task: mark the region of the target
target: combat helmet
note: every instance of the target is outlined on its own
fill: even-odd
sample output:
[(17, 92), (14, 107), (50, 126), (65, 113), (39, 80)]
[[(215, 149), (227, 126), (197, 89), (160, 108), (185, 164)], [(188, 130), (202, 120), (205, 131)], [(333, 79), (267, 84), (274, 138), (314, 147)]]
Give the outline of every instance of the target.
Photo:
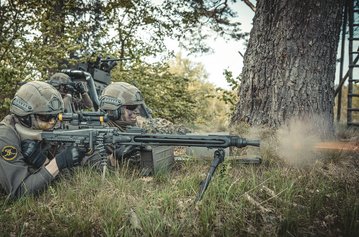
[(62, 93), (72, 92), (75, 90), (74, 85), (74, 84), (71, 79), (67, 74), (59, 72), (60, 73), (57, 73), (53, 74), (47, 82), (51, 85), (53, 86)]
[(47, 83), (39, 81), (31, 81), (21, 86), (15, 95), (11, 102), (10, 109), (11, 112), (16, 115), (22, 117), (29, 115), (37, 114), (42, 115), (55, 115), (63, 112), (64, 108), (64, 104), (61, 95), (54, 87)]
[(116, 110), (122, 106), (125, 105), (139, 105), (144, 104), (144, 100), (142, 94), (138, 88), (128, 83), (124, 82), (114, 82), (106, 87), (103, 91), (100, 97), (100, 108), (104, 110)]
[(120, 119), (122, 113), (121, 108), (124, 108), (126, 105), (126, 108), (131, 107), (130, 110), (136, 109), (140, 116), (146, 117), (147, 119), (150, 115), (145, 104), (144, 99), (140, 90), (136, 87), (128, 83), (124, 82), (114, 82), (106, 87), (103, 91), (99, 99), (100, 101), (100, 109), (101, 109), (107, 112), (111, 120), (116, 120)]
[(51, 76), (48, 82), (49, 83), (55, 87), (60, 85), (63, 84), (69, 84), (71, 81), (70, 77), (67, 74), (59, 72), (60, 73), (56, 73)]

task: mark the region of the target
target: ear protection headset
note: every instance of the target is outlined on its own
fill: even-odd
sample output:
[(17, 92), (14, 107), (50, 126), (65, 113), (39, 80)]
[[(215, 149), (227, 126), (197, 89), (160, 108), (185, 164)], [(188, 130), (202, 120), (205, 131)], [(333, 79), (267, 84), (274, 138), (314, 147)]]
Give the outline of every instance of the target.
[(121, 107), (117, 108), (119, 109), (111, 110), (106, 110), (107, 113), (110, 120), (114, 120), (112, 121), (119, 120), (121, 117)]
[(101, 96), (100, 99), (100, 108), (105, 111), (108, 115), (109, 119), (113, 120), (119, 120), (121, 116), (121, 105), (122, 105), (121, 101), (115, 98), (107, 96)]

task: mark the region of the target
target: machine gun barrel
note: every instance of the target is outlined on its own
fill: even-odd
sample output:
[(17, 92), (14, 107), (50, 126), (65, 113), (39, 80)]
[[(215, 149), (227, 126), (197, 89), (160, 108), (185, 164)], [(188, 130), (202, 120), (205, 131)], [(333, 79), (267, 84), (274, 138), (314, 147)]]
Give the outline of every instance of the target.
[(210, 135), (206, 136), (200, 135), (182, 135), (160, 134), (137, 134), (127, 133), (126, 135), (132, 138), (130, 143), (133, 145), (139, 145), (144, 144), (164, 146), (191, 146), (213, 148), (226, 148), (231, 146), (241, 148), (249, 145), (252, 146), (260, 146), (260, 140), (249, 140), (242, 138), (238, 136), (216, 135)]

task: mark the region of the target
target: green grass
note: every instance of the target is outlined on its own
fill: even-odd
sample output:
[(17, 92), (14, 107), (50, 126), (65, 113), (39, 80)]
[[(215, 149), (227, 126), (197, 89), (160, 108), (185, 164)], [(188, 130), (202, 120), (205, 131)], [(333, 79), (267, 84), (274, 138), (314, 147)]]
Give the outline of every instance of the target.
[(99, 173), (86, 168), (77, 168), (73, 174), (65, 175), (51, 185), (48, 191), (37, 197), (26, 197), (16, 201), (8, 201), (4, 195), (0, 197), (0, 236), (272, 236), (359, 236), (359, 154), (329, 153), (308, 165), (299, 167), (294, 167), (286, 164), (275, 155), (272, 148), (264, 146), (261, 155), (265, 162), (261, 165), (245, 165), (236, 163), (233, 159), (227, 159), (218, 168), (201, 202), (194, 204), (200, 181), (204, 179), (211, 161), (198, 161), (194, 159), (177, 163), (172, 172), (162, 172), (153, 177), (141, 177), (137, 171), (124, 167), (108, 173), (103, 183)]

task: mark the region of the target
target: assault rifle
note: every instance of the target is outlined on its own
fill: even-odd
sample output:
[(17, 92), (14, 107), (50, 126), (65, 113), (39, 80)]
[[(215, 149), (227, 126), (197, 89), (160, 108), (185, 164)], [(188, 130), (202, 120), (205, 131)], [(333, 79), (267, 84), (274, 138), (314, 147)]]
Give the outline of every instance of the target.
[(90, 128), (69, 130), (39, 131), (28, 129), (16, 123), (16, 128), (22, 140), (26, 139), (35, 140), (44, 140), (50, 143), (65, 144), (72, 144), (91, 153), (96, 150), (101, 156), (102, 159), (103, 175), (104, 180), (106, 170), (107, 156), (105, 146), (111, 146), (115, 149), (121, 146), (133, 146), (144, 147), (149, 145), (164, 146), (187, 146), (204, 147), (217, 149), (209, 172), (205, 181), (201, 185), (200, 190), (195, 201), (200, 201), (208, 186), (212, 176), (217, 167), (224, 159), (224, 148), (231, 147), (237, 147), (239, 148), (247, 146), (260, 146), (260, 140), (248, 140), (239, 136), (221, 135), (183, 135), (161, 134), (147, 134), (135, 131), (133, 132), (121, 132), (116, 128), (111, 127), (103, 128)]

